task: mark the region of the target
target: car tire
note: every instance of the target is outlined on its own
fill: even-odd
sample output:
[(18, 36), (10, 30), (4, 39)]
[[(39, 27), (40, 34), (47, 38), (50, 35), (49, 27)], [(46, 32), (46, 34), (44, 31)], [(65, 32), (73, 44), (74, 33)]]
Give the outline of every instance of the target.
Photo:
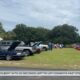
[(41, 50), (39, 49), (37, 49), (36, 53), (39, 54), (41, 53)]
[(43, 51), (47, 51), (47, 48), (45, 47), (43, 47)]
[(23, 50), (23, 55), (24, 53), (26, 57), (27, 56), (31, 55), (31, 54), (30, 50)]
[(6, 58), (7, 61), (9, 61), (13, 58), (9, 55), (7, 55)]

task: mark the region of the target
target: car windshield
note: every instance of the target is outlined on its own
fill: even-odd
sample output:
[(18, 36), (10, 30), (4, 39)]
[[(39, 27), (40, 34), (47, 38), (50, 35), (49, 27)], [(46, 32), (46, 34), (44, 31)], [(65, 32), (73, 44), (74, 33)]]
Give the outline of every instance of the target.
[(25, 46), (25, 44), (22, 40), (21, 43), (20, 42), (19, 46)]
[(42, 43), (40, 42), (35, 42), (33, 46), (31, 47), (38, 46)]

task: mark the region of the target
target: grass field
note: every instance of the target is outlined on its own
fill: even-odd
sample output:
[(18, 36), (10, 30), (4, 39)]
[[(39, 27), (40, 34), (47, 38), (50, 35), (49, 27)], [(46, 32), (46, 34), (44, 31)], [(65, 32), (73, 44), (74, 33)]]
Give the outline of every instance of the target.
[(11, 66), (18, 67), (33, 68), (37, 68), (52, 69), (80, 69), (80, 51), (70, 48), (66, 48), (62, 49), (53, 49), (53, 51), (49, 51), (43, 52), (40, 54), (36, 54), (33, 56), (26, 57), (22, 60), (16, 61), (12, 60), (14, 61), (10, 61), (0, 60), (0, 66)]

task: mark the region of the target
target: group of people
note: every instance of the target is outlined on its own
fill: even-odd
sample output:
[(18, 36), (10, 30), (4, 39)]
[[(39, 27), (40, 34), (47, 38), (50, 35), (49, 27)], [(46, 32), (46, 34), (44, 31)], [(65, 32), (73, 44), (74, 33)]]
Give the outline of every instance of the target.
[(54, 44), (54, 48), (63, 48), (65, 46), (62, 44)]
[(48, 43), (49, 50), (52, 50), (54, 48), (63, 48), (65, 46), (62, 44), (57, 44), (59, 43), (55, 44), (51, 42)]

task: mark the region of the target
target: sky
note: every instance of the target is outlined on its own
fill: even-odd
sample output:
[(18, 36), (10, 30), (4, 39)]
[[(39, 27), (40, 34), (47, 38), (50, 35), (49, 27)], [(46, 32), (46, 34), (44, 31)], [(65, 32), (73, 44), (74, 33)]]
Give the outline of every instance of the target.
[(79, 33), (80, 31), (80, 7), (79, 3), (80, 5), (80, 0), (0, 0), (0, 22), (2, 22), (4, 29), (8, 31), (9, 30), (13, 30), (11, 29), (15, 28), (15, 25), (18, 24), (22, 23), (27, 25), (30, 26), (38, 27), (40, 26), (50, 29), (52, 29), (54, 26), (63, 24), (67, 24), (75, 26), (79, 29)]

